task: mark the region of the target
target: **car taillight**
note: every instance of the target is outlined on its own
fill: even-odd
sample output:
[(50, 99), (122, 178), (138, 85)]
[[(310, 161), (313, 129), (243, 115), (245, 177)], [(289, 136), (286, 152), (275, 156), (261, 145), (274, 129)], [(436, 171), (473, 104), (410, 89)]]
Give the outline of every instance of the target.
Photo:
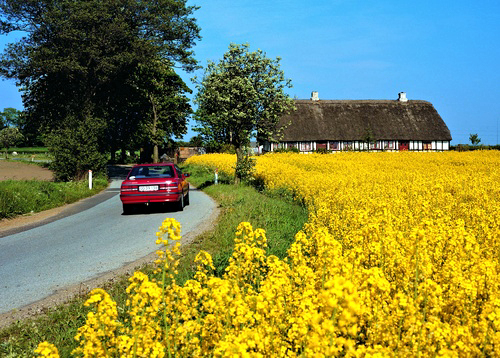
[(177, 181), (171, 181), (173, 182), (168, 182), (164, 184), (160, 184), (159, 189), (162, 190), (170, 190), (175, 188), (179, 186), (178, 185)]
[(121, 186), (121, 191), (124, 192), (136, 191), (138, 190), (138, 186), (136, 185), (123, 185), (125, 186)]

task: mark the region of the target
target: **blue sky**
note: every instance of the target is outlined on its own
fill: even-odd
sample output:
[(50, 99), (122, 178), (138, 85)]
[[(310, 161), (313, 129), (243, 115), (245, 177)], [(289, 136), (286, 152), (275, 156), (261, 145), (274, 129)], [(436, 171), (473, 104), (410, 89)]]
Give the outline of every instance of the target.
[[(195, 14), (203, 37), (194, 49), (202, 66), (206, 66), (207, 60), (218, 61), (227, 50), (230, 43), (249, 43), (252, 50), (260, 48), (271, 58), (282, 57), (281, 66), (287, 77), (292, 79), (293, 87), (287, 93), (302, 99), (309, 98), (312, 91), (318, 91), (321, 99), (396, 99), (398, 92), (405, 91), (409, 99), (427, 100), (432, 103), (449, 127), (453, 138), (452, 144), (469, 143), (469, 134), (477, 132), (483, 144), (497, 144), (499, 140), (500, 112), (500, 38), (500, 4), (499, 0), (455, 1), (446, 0), (438, 1), (335, 0), (301, 1), (224, 0), (196, 1), (189, 0), (189, 4), (202, 6)], [(0, 108), (11, 107), (22, 109), (20, 94), (12, 81), (0, 81)], [(195, 74), (180, 74), (194, 91), (194, 85), (188, 80)], [(10, 38), (0, 37), (0, 49)], [(185, 140), (195, 134), (190, 129)], [(195, 75), (202, 76), (203, 72), (199, 70)]]

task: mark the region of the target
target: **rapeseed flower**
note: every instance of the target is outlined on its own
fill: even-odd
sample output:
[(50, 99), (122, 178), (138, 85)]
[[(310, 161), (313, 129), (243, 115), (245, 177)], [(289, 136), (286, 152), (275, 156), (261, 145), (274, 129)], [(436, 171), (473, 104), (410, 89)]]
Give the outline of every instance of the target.
[[(236, 228), (234, 250), (224, 275), (216, 278), (211, 255), (201, 251), (195, 259), (196, 274), (182, 286), (176, 284), (176, 269), (180, 252), (180, 223), (167, 218), (157, 232), (158, 270), (162, 275), (161, 282), (152, 282), (145, 274), (137, 273), (130, 279), (127, 308), (128, 322), (117, 322), (116, 306), (103, 290), (93, 290), (86, 304), (93, 309), (77, 336), (81, 346), (74, 353), (82, 356), (283, 357), (314, 356), (380, 357), (393, 356), (498, 356), (500, 350), (500, 152), (477, 152), (468, 153), (341, 153), (334, 155), (269, 154), (256, 159), (256, 176), (263, 180), (267, 190), (283, 189), (308, 206), (309, 220), (297, 234), (284, 260), (266, 254), (267, 238), (264, 230), (252, 228), (251, 223), (243, 222)], [(235, 155), (219, 154), (189, 158), (189, 162), (234, 174)], [(36, 353), (58, 355), (54, 347), (42, 342)]]

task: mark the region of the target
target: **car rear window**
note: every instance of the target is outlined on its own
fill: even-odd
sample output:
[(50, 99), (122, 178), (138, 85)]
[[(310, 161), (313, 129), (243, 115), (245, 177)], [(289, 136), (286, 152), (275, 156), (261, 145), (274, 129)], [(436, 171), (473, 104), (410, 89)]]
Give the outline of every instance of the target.
[(169, 178), (174, 176), (173, 166), (144, 166), (142, 167), (137, 167), (133, 168), (129, 176), (129, 178), (133, 177), (138, 178)]

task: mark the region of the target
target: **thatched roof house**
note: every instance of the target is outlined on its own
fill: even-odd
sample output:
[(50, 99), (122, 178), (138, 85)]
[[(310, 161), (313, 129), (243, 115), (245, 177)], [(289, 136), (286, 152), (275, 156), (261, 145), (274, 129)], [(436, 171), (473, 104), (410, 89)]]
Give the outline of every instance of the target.
[(319, 100), (315, 91), (311, 100), (295, 100), (297, 110), (281, 118), (281, 124), (286, 126), (279, 144), (268, 144), (266, 150), (274, 150), (278, 147), (285, 148), (295, 147), (304, 152), (312, 151), (321, 148), (329, 150), (430, 150), (448, 150), (452, 138), (448, 128), (432, 104), (426, 101), (414, 100), (407, 100), (405, 93), (399, 93), (399, 100)]

